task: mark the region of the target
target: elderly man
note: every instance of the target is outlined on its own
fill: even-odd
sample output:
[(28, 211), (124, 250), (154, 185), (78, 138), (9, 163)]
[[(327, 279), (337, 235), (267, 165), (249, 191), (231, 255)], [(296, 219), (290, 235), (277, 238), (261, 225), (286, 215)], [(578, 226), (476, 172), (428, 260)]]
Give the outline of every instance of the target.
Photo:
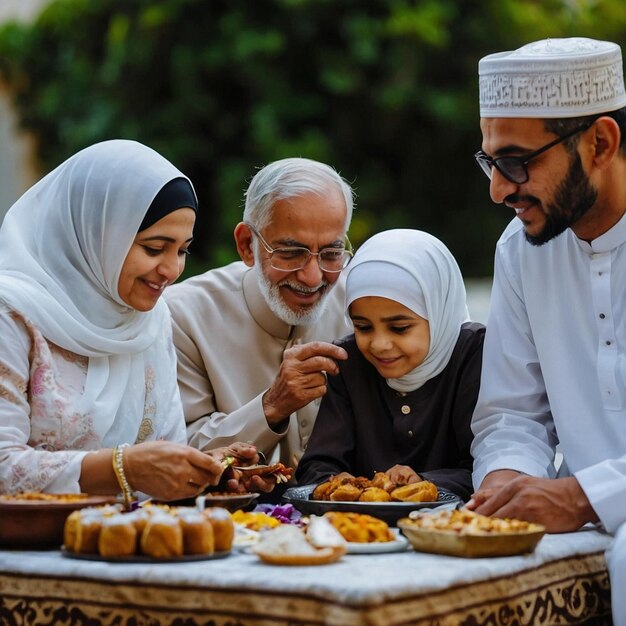
[(329, 342), (352, 331), (343, 312), (344, 287), (340, 275), (351, 254), (346, 235), (353, 209), (353, 194), (349, 185), (330, 166), (305, 158), (289, 158), (270, 163), (254, 176), (245, 195), (244, 219), (235, 227), (234, 236), (241, 261), (205, 273), (168, 288), (166, 298), (172, 312), (175, 342), (178, 354), (178, 373), (190, 444), (202, 450), (242, 440), (252, 442), (271, 460), (294, 466), (302, 454), (311, 433), (320, 400), (326, 391), (326, 375), (338, 373), (336, 361), (347, 358), (345, 351)]
[[(478, 488), (469, 506), (482, 514), (529, 519), (543, 524), (552, 532), (574, 531), (589, 522), (600, 522), (616, 536), (609, 560), (615, 624), (626, 624), (626, 420), (626, 98), (620, 47), (612, 43), (580, 38), (537, 41), (515, 51), (489, 55), (479, 63), (482, 148), (474, 157), (490, 179), (491, 200), (507, 205), (517, 214), (497, 243), (492, 301), (486, 335), (480, 395), (473, 419), (474, 485)], [(555, 448), (559, 443), (564, 462), (556, 474)]]

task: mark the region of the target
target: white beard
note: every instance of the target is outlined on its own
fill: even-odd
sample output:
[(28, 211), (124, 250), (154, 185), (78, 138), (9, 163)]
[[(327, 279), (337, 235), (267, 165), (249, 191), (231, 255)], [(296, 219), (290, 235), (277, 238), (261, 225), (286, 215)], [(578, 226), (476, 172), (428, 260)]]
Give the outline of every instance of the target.
[[(291, 326), (310, 325), (315, 324), (320, 318), (326, 307), (326, 298), (330, 285), (324, 282), (316, 288), (312, 289), (290, 281), (286, 280), (274, 285), (268, 280), (263, 271), (261, 265), (257, 262), (257, 281), (261, 292), (270, 310), (280, 319), (285, 323)], [(326, 291), (316, 303), (310, 307), (295, 311), (286, 305), (280, 293), (280, 285), (291, 285), (303, 291), (313, 292), (325, 285)]]

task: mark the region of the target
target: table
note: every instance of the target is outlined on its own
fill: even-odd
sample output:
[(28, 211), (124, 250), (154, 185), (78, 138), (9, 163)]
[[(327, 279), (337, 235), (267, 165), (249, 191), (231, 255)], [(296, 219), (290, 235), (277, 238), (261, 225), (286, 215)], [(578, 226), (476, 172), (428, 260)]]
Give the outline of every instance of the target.
[(604, 553), (613, 539), (594, 529), (574, 533), (545, 536), (531, 555), (489, 559), (465, 559), (412, 552), (369, 555), (346, 555), (336, 564), (311, 567), (280, 567), (263, 564), (254, 554), (235, 552), (226, 558), (201, 562), (146, 564), (120, 564), (73, 560), (63, 556), (57, 551), (0, 551), (0, 625), (5, 626), (98, 626), (318, 626), (497, 625), (610, 624), (610, 593)]

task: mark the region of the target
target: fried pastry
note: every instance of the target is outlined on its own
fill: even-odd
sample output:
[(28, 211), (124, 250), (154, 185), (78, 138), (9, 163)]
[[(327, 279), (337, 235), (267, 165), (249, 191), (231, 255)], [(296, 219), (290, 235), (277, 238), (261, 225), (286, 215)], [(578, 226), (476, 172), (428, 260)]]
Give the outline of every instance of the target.
[(146, 525), (142, 534), (140, 543), (142, 552), (146, 555), (156, 558), (163, 558), (180, 557), (183, 553), (183, 535), (181, 526), (179, 521), (176, 517), (166, 514), (154, 514)]
[(388, 492), (383, 489), (379, 487), (367, 487), (361, 494), (358, 501), (369, 502), (387, 502), (392, 500), (391, 496)]
[(341, 485), (330, 494), (330, 501), (354, 501), (358, 500), (363, 490), (355, 485), (348, 483), (346, 483)]
[(433, 502), (438, 500), (438, 492), (436, 487), (432, 482), (426, 481), (422, 481), (398, 487), (391, 492), (391, 498), (394, 500), (406, 502)]
[(355, 477), (345, 475), (332, 477), (328, 480), (318, 485), (314, 490), (311, 497), (315, 500), (334, 501), (351, 501), (380, 502), (399, 501), (416, 502), (435, 501), (439, 498), (436, 486), (427, 480), (407, 485), (399, 485), (391, 481), (385, 472), (377, 472), (372, 480), (359, 476)]
[(210, 521), (199, 511), (191, 509), (190, 511), (179, 514), (180, 523), (183, 535), (183, 552), (187, 555), (192, 555), (213, 554), (215, 550), (215, 544), (213, 527)]
[(75, 551), (77, 530), (81, 517), (81, 510), (74, 510), (66, 519), (64, 527), (64, 537), (63, 542), (66, 550), (71, 551)]
[(360, 543), (387, 542), (394, 540), (394, 536), (387, 523), (370, 515), (351, 512), (343, 512), (331, 511), (323, 514), (347, 541)]
[(128, 520), (124, 514), (122, 513), (103, 519), (98, 541), (98, 550), (99, 554), (105, 557), (117, 557), (134, 555), (137, 550), (137, 530), (130, 520)]
[(333, 482), (329, 480), (321, 483), (315, 488), (312, 494), (312, 499), (317, 500), (330, 500), (330, 494), (335, 487)]
[(234, 524), (231, 515), (225, 508), (219, 507), (211, 507), (206, 509), (202, 512), (212, 525), (214, 537), (214, 546), (216, 552), (229, 551), (232, 547), (235, 531)]
[(389, 493), (397, 486), (389, 477), (385, 472), (376, 472), (371, 482), (371, 486), (379, 488)]

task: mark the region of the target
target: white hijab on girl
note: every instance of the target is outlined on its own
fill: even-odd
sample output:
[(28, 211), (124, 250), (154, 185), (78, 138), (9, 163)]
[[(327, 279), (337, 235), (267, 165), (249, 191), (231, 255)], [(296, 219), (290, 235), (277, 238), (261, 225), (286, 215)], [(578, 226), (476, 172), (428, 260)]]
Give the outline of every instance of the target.
[(366, 241), (357, 251), (347, 268), (346, 293), (346, 312), (356, 299), (369, 296), (382, 297), (398, 302), (429, 322), (430, 338), (429, 352), (421, 365), (398, 379), (387, 379), (387, 384), (396, 391), (405, 392), (416, 390), (429, 380), (441, 373), (448, 363), (459, 336), (461, 325), (469, 320), (464, 283), (458, 264), (446, 246), (435, 237), (422, 231), (407, 229), (395, 229), (378, 233)]
[(165, 404), (176, 378), (166, 354), (170, 320), (167, 305), (160, 300), (149, 312), (139, 312), (125, 304), (118, 294), (118, 283), (123, 263), (152, 200), (167, 182), (185, 176), (157, 152), (135, 141), (113, 140), (91, 146), (69, 158), (30, 189), (8, 210), (0, 231), (0, 299), (33, 323), (49, 341), (72, 352), (90, 358), (81, 411), (90, 415), (104, 445), (113, 445), (122, 441), (134, 442), (144, 410), (147, 365), (154, 373), (154, 384)]

